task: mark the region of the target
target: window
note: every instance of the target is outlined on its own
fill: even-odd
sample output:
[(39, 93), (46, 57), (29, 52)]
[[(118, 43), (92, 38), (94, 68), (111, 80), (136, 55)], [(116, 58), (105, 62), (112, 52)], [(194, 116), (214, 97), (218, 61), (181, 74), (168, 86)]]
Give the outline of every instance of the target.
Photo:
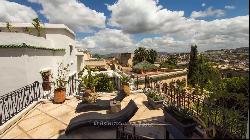
[(70, 46), (70, 55), (71, 55), (73, 50), (73, 46), (72, 45), (68, 45)]

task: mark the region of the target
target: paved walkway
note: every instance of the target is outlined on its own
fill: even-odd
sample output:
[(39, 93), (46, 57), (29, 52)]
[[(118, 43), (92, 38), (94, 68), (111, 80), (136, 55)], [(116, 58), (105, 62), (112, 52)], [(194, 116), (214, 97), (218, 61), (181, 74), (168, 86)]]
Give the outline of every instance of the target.
[[(71, 138), (83, 138), (87, 139), (95, 138), (108, 139), (115, 138), (116, 134), (114, 129), (104, 129), (91, 127), (85, 128), (80, 128), (74, 132), (69, 135), (65, 136), (64, 132), (71, 119), (80, 114), (75, 112), (76, 107), (81, 101), (75, 98), (67, 99), (63, 104), (54, 104), (51, 102), (44, 103), (37, 106), (32, 110), (28, 113), (20, 120), (3, 134), (0, 137), (2, 139), (25, 139), (25, 138), (29, 139), (34, 138), (32, 139), (46, 138), (44, 139)], [(148, 107), (147, 103), (147, 99), (145, 95), (141, 93), (137, 93), (129, 96), (125, 98), (121, 104), (122, 108), (126, 106), (131, 99), (133, 99), (139, 107), (139, 109), (135, 115), (130, 121), (132, 122), (155, 123), (164, 123), (163, 114), (162, 110), (153, 110)], [(148, 136), (158, 138), (164, 138), (164, 129), (159, 126), (155, 127), (147, 128), (140, 127), (136, 128), (136, 133), (142, 133)], [(101, 99), (105, 99), (105, 100), (113, 98), (115, 95), (106, 94), (108, 95), (102, 95)], [(94, 111), (99, 113), (106, 114), (106, 109), (101, 111)]]

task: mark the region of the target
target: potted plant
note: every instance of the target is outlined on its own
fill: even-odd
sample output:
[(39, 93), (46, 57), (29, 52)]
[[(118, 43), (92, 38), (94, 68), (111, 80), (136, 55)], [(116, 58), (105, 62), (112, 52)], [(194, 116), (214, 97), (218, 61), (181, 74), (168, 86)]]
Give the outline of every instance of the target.
[(37, 31), (37, 36), (40, 37), (41, 36), (41, 32), (43, 28), (41, 24), (41, 20), (40, 22), (39, 18), (35, 18), (34, 20), (33, 18), (33, 24), (32, 22), (33, 25)]
[(197, 125), (196, 121), (192, 118), (190, 113), (186, 110), (178, 108), (173, 105), (169, 105), (169, 106), (164, 105), (164, 110), (163, 108), (164, 115), (167, 121), (168, 121), (181, 131), (184, 135), (188, 137), (192, 136), (194, 130)]
[(63, 63), (60, 63), (58, 69), (58, 73), (56, 81), (56, 85), (54, 93), (54, 102), (57, 103), (63, 103), (65, 101), (66, 97), (66, 81), (67, 83), (66, 79), (69, 71), (69, 64), (68, 64), (65, 66), (63, 66)]
[(123, 75), (121, 78), (122, 92), (126, 94), (127, 95), (128, 95), (132, 92), (130, 90), (129, 81), (132, 79), (130, 77)]
[(45, 70), (47, 71), (40, 71), (40, 73), (42, 77), (43, 82), (42, 85), (44, 91), (48, 91), (52, 89), (51, 88), (50, 78), (54, 78), (53, 77), (50, 70)]
[(163, 97), (162, 96), (158, 94), (156, 90), (149, 90), (147, 94), (146, 93), (149, 105), (153, 107), (154, 109), (158, 109), (158, 108), (162, 107), (163, 101)]
[(94, 77), (91, 73), (91, 69), (88, 67), (84, 68), (87, 70), (88, 74), (86, 76), (82, 77), (82, 86), (84, 89), (82, 97), (82, 101), (85, 103), (95, 102), (95, 101), (97, 97), (94, 93), (95, 93), (95, 88), (97, 84), (99, 77), (95, 76)]

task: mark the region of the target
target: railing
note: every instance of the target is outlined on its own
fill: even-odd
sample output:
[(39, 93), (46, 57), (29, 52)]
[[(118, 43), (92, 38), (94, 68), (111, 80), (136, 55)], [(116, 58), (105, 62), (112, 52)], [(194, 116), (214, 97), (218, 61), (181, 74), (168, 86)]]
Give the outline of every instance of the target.
[(1, 115), (0, 125), (2, 125), (24, 109), (28, 106), (35, 101), (36, 101), (41, 98), (43, 98), (42, 89), (40, 84), (37, 80), (36, 82), (11, 92), (8, 94), (4, 95), (0, 97), (0, 117)]
[[(33, 83), (11, 92), (0, 97), (0, 125), (4, 124), (5, 123), (27, 107), (35, 101), (37, 101), (40, 99), (52, 99), (54, 94), (55, 87), (55, 83), (53, 82), (45, 81), (42, 83), (49, 83), (50, 88), (43, 90), (42, 84), (37, 81)], [(77, 75), (70, 76), (68, 81), (66, 81), (67, 85), (66, 87), (67, 93), (66, 91), (66, 96), (76, 95), (78, 92), (78, 87), (79, 81), (77, 81), (76, 76)]]
[(79, 82), (76, 78), (76, 74), (75, 74), (71, 76), (70, 76), (67, 82), (66, 88), (67, 90), (66, 94), (67, 92), (67, 96), (76, 95), (78, 92), (78, 88)]
[[(162, 137), (160, 138), (162, 139), (186, 139), (186, 137), (177, 129), (171, 124), (137, 124), (122, 124), (116, 127), (116, 139), (154, 139)], [(164, 133), (157, 131), (160, 135), (156, 134), (158, 135), (156, 137), (152, 137), (146, 136), (142, 134), (136, 134), (136, 128), (139, 127), (143, 127), (147, 129), (146, 127), (153, 127), (151, 126), (155, 126), (159, 127), (160, 126), (164, 129), (160, 129), (164, 131)], [(140, 133), (146, 132), (144, 131), (140, 131)]]
[(119, 126), (116, 128), (116, 139), (155, 139), (150, 137), (149, 137), (136, 134), (135, 126), (133, 126), (133, 132), (130, 132), (125, 130), (125, 126), (123, 125)]
[[(191, 93), (187, 93), (184, 91), (179, 90), (175, 85), (171, 84), (167, 85), (168, 84), (163, 84), (165, 85), (163, 88), (165, 98), (164, 102), (164, 106), (166, 107), (173, 106), (178, 109), (183, 110), (186, 112), (201, 124), (204, 126), (204, 122), (207, 128), (215, 127), (218, 131), (223, 131), (224, 135), (231, 138), (244, 138), (246, 130), (245, 131), (246, 128), (247, 118), (243, 118), (236, 120), (230, 120), (232, 119), (230, 114), (223, 108), (217, 105), (211, 103), (207, 97), (206, 96), (196, 95)], [(234, 122), (239, 122), (237, 123)]]

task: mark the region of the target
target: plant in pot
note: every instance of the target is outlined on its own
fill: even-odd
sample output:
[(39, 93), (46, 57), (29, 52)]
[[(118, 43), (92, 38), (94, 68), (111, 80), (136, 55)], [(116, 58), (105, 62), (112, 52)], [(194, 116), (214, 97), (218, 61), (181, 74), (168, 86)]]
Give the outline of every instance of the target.
[(122, 74), (121, 80), (122, 90), (124, 94), (129, 95), (131, 93), (129, 83), (131, 79), (130, 77), (123, 75)]
[(164, 105), (164, 115), (167, 121), (168, 121), (181, 131), (184, 135), (188, 137), (192, 136), (194, 130), (197, 125), (196, 121), (192, 118), (192, 116), (188, 110), (179, 108), (171, 104), (169, 105)]
[(147, 93), (147, 97), (149, 105), (153, 107), (154, 109), (158, 109), (158, 108), (162, 107), (163, 101), (163, 97), (159, 94), (158, 94), (156, 90), (149, 90)]
[(57, 103), (63, 103), (65, 101), (66, 97), (66, 87), (67, 77), (69, 70), (69, 65), (68, 63), (65, 67), (63, 64), (64, 63), (60, 63), (58, 68), (58, 72), (56, 81), (56, 85), (54, 93), (54, 102)]
[(91, 69), (88, 67), (84, 68), (87, 70), (88, 74), (86, 76), (82, 77), (82, 82), (83, 80), (82, 84), (83, 84), (82, 86), (86, 89), (83, 92), (82, 100), (84, 103), (88, 103), (95, 102), (95, 101), (97, 97), (95, 94), (95, 88), (97, 84), (99, 77), (97, 76), (93, 76), (91, 73)]
[(42, 77), (43, 82), (42, 85), (44, 91), (48, 91), (51, 90), (51, 84), (50, 79), (53, 78), (52, 74), (50, 70), (45, 70), (47, 71), (40, 71), (40, 73)]

